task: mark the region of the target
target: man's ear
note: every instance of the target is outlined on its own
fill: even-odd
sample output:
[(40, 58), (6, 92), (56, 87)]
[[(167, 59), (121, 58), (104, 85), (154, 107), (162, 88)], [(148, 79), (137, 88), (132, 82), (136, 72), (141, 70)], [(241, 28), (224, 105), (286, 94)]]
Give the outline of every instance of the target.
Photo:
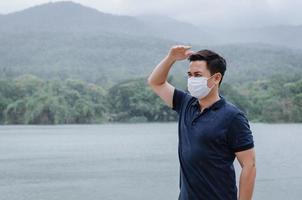
[(222, 78), (222, 74), (220, 72), (216, 73), (216, 74), (214, 78), (214, 82), (215, 80), (216, 85), (219, 85), (219, 83)]

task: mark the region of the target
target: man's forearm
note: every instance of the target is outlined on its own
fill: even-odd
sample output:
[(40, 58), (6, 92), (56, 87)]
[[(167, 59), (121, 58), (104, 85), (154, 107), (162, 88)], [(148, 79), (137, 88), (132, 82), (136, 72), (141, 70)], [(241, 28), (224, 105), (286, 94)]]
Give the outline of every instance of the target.
[(149, 84), (158, 85), (160, 85), (164, 83), (167, 79), (168, 74), (170, 70), (170, 69), (175, 62), (175, 60), (169, 56), (167, 55), (153, 70), (148, 79)]
[(249, 165), (251, 166), (244, 166), (241, 171), (239, 186), (239, 200), (251, 200), (252, 198), (254, 188), (256, 173), (256, 167), (253, 165)]

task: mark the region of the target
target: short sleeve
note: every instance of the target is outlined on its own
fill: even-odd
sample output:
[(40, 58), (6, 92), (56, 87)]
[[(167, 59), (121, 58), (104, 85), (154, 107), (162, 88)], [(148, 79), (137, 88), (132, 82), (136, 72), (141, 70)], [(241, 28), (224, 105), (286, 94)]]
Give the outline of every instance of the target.
[(228, 133), (228, 137), (229, 145), (233, 152), (237, 152), (245, 150), (247, 150), (254, 147), (254, 142), (252, 132), (250, 129), (249, 123), (245, 115), (241, 110), (240, 112), (235, 115), (231, 122), (229, 126)]
[(180, 113), (181, 108), (183, 103), (185, 99), (187, 94), (186, 92), (175, 87), (173, 95), (173, 104), (172, 109), (176, 111), (178, 113)]

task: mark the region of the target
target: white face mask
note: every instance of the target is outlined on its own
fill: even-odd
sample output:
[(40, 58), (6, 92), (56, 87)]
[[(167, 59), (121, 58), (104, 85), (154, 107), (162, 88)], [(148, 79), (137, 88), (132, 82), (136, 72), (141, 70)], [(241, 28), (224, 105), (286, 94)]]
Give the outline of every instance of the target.
[(207, 80), (211, 78), (212, 76), (208, 78), (206, 77), (197, 77), (191, 76), (193, 77), (188, 78), (187, 84), (188, 90), (189, 91), (191, 95), (199, 99), (203, 98), (208, 95), (211, 90), (215, 85), (215, 83), (210, 89), (207, 84)]

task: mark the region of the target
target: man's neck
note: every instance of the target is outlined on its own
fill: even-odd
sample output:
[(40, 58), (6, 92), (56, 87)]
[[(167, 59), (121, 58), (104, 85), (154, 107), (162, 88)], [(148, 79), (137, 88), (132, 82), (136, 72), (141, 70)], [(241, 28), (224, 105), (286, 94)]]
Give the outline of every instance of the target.
[(200, 111), (201, 113), (204, 109), (209, 107), (217, 101), (221, 99), (220, 98), (219, 94), (217, 90), (213, 91), (211, 91), (205, 98), (201, 99), (199, 99), (199, 104), (201, 109)]

